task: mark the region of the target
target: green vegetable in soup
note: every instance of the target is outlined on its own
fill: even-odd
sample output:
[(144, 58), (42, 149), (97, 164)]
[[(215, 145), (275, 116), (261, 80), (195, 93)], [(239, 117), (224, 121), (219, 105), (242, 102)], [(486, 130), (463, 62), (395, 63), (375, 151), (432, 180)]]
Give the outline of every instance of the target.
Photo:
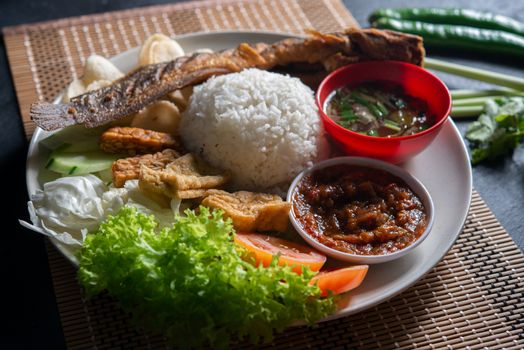
[(384, 123), (384, 127), (388, 128), (389, 129), (394, 131), (395, 132), (399, 132), (402, 130), (400, 125), (397, 123), (391, 120), (385, 120)]
[(346, 87), (338, 89), (326, 102), (326, 112), (338, 124), (350, 130), (371, 136), (391, 137), (415, 134), (428, 128), (430, 119), (426, 116), (426, 106), (424, 101), (404, 94), (400, 86), (392, 83), (375, 81), (376, 82), (367, 82), (354, 88)]
[(332, 297), (320, 298), (321, 293), (319, 287), (308, 284), (314, 273), (305, 268), (301, 276), (293, 272), (291, 267), (278, 266), (276, 258), (269, 267), (256, 267), (241, 259), (242, 250), (233, 243), (235, 233), (230, 220), (223, 220), (220, 210), (211, 212), (205, 207), (199, 207), (199, 213), (187, 209), (185, 217), (178, 217), (174, 226), (158, 232), (154, 217), (141, 214), (131, 207), (124, 207), (117, 215), (106, 220), (95, 234), (88, 234), (81, 252), (78, 278), (90, 297), (105, 290), (112, 296), (117, 298), (123, 308), (134, 316), (134, 320), (142, 326), (164, 333), (177, 347), (188, 348), (198, 347), (225, 348), (231, 339), (249, 338), (253, 342), (271, 339), (274, 331), (281, 331), (296, 320), (304, 320), (310, 324), (335, 311), (335, 301)]

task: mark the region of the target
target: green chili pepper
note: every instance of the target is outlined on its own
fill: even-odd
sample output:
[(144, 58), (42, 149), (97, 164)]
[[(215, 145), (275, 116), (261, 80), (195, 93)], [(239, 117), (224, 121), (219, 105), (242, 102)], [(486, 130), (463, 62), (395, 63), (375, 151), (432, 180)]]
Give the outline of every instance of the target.
[(524, 35), (524, 24), (514, 19), (505, 16), (468, 9), (448, 8), (399, 8), (395, 9), (381, 9), (372, 13), (369, 18), (370, 24), (383, 17), (404, 20), (409, 20), (429, 23), (442, 24), (460, 25), (486, 29), (499, 30), (520, 35)]
[(373, 26), (384, 29), (388, 29), (423, 36), (425, 45), (449, 49), (450, 48), (495, 54), (506, 54), (524, 58), (524, 37), (514, 34), (501, 31), (475, 28), (464, 26), (443, 25), (394, 19), (382, 17), (373, 22)]

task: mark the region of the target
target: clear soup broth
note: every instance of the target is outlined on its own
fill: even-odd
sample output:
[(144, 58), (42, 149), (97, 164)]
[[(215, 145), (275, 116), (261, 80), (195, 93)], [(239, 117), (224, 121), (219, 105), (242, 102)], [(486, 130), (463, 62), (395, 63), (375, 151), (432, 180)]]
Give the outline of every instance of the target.
[(415, 134), (424, 130), (431, 126), (431, 119), (427, 112), (428, 108), (426, 102), (413, 96), (407, 95), (401, 85), (385, 81), (369, 81), (353, 87), (343, 87), (336, 90), (327, 98), (324, 108), (326, 112), (336, 123), (349, 130), (372, 136), (385, 137), (395, 137)]

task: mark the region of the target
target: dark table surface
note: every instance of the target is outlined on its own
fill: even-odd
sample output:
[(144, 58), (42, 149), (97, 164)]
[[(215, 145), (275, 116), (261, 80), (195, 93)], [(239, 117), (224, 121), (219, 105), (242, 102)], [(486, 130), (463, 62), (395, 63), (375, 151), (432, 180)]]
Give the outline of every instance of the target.
[[(0, 47), (0, 164), (5, 212), (1, 246), (2, 296), (1, 319), (4, 324), (0, 328), (0, 348), (9, 349), (21, 348), (55, 349), (66, 348), (54, 296), (43, 238), (19, 226), (16, 219), (26, 217), (25, 158), (27, 144), (20, 119), (17, 102), (5, 52), (3, 40)], [(524, 225), (521, 214), (524, 209), (524, 172), (509, 157), (493, 164), (476, 166), (473, 170), (473, 180), (474, 186), (519, 246), (524, 249)], [(58, 0), (39, 1), (3, 0), (0, 4), (0, 27), (67, 17), (177, 1), (126, 0), (84, 0), (80, 1)], [(467, 7), (504, 14), (524, 21), (524, 2), (487, 0), (480, 2), (453, 0), (406, 1), (398, 0), (380, 1), (374, 0), (343, 0), (362, 26), (367, 26), (367, 15), (378, 7), (423, 6), (454, 7)], [(524, 63), (490, 58), (464, 52), (461, 56), (428, 51), (431, 56), (518, 76), (524, 76)], [(481, 88), (487, 85), (447, 75), (440, 75), (450, 88)], [(457, 122), (462, 133), (468, 122)]]

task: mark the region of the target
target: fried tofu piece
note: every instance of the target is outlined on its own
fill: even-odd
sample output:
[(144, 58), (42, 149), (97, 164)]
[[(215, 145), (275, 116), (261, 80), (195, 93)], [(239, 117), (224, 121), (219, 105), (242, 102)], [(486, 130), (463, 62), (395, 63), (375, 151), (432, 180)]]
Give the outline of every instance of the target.
[(110, 153), (134, 155), (141, 154), (145, 154), (158, 152), (168, 148), (180, 149), (180, 144), (174, 136), (166, 133), (134, 127), (112, 127), (105, 131), (100, 138), (100, 148), (104, 151)]
[(217, 188), (225, 184), (229, 179), (229, 175), (217, 169), (212, 167), (199, 158), (191, 154), (186, 154), (166, 166), (165, 169), (153, 169), (145, 165), (141, 166), (139, 178), (139, 185), (142, 190), (165, 195), (182, 199), (187, 199), (198, 198), (204, 196), (207, 190)]
[(221, 209), (225, 216), (232, 219), (234, 227), (237, 231), (276, 231), (283, 232), (287, 230), (289, 221), (288, 217), (291, 207), (291, 203), (283, 201), (279, 196), (270, 194), (241, 191), (233, 193), (217, 190), (208, 190), (201, 204), (207, 207), (215, 209)]
[(180, 154), (176, 151), (172, 149), (166, 149), (164, 150), (153, 154), (149, 154), (116, 160), (112, 165), (112, 169), (113, 185), (116, 187), (123, 187), (127, 180), (139, 179), (140, 170), (142, 165), (146, 166), (150, 169), (156, 170), (165, 169), (165, 167), (176, 159), (180, 157)]

